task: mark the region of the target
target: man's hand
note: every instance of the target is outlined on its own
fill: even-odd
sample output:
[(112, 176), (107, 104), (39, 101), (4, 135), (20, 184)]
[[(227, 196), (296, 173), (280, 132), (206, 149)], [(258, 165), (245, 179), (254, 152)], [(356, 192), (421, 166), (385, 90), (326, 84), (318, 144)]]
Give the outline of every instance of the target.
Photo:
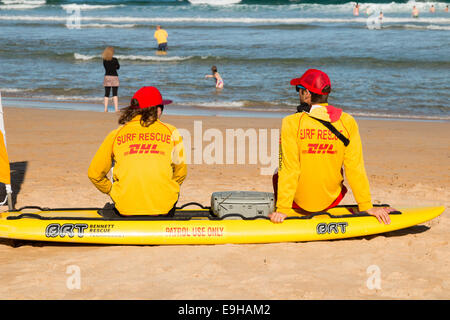
[(376, 217), (380, 223), (389, 224), (390, 224), (391, 220), (389, 216), (389, 213), (397, 210), (391, 207), (374, 207), (368, 210), (367, 209), (367, 213)]
[(282, 223), (287, 216), (286, 214), (279, 212), (274, 212), (270, 214), (269, 215), (270, 220), (274, 223)]

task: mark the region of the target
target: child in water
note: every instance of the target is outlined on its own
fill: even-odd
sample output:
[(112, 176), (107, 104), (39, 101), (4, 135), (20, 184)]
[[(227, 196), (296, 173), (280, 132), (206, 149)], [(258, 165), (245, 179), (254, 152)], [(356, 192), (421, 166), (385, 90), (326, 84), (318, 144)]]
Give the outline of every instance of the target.
[(216, 66), (212, 66), (211, 68), (212, 72), (212, 75), (205, 75), (205, 78), (215, 78), (216, 80), (216, 88), (222, 89), (224, 84), (223, 81), (223, 80), (217, 70), (217, 68)]
[(359, 16), (359, 5), (360, 4), (356, 3), (353, 9), (353, 15), (355, 16)]
[(413, 18), (418, 18), (419, 16), (419, 11), (417, 7), (415, 6), (413, 6), (412, 15)]

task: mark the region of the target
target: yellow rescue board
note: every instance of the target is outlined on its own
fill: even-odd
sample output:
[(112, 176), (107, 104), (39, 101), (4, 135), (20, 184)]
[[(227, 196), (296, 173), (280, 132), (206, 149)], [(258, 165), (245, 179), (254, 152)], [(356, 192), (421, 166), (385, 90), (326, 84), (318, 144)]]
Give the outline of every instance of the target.
[[(69, 209), (45, 210), (29, 214), (27, 210), (0, 213), (0, 238), (24, 240), (82, 243), (136, 245), (172, 245), (195, 244), (262, 243), (311, 241), (350, 238), (382, 233), (402, 229), (426, 222), (438, 216), (446, 209), (442, 206), (437, 207), (397, 208), (401, 213), (391, 215), (391, 225), (380, 224), (375, 217), (369, 216), (351, 215), (350, 208), (344, 207), (334, 208), (325, 213), (317, 215), (308, 219), (288, 219), (280, 224), (275, 224), (266, 219), (260, 218), (251, 220), (235, 219), (227, 219), (221, 220), (204, 217), (194, 217), (183, 220), (126, 220), (106, 219), (99, 215), (95, 209)], [(210, 210), (204, 209), (194, 211), (207, 215)], [(178, 210), (175, 215), (179, 215), (192, 210)]]

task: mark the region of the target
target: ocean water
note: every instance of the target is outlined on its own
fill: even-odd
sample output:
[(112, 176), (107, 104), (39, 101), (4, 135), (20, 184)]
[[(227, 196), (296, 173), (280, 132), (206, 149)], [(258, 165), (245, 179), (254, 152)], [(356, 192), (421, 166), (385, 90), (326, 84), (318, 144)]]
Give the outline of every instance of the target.
[[(360, 16), (353, 16), (352, 10), (354, 2), (323, 0), (294, 1), (244, 0), (135, 1), (117, 0), (70, 1), (47, 0), (0, 0), (0, 90), (6, 107), (12, 101), (36, 99), (57, 107), (64, 101), (77, 102), (63, 105), (79, 109), (89, 107), (102, 112), (104, 70), (100, 56), (105, 46), (113, 46), (121, 65), (119, 94), (121, 106), (126, 106), (134, 92), (143, 85), (157, 86), (165, 98), (172, 99), (174, 108), (188, 114), (191, 109), (227, 109), (239, 112), (269, 111), (275, 114), (294, 111), (299, 96), (289, 84), (290, 79), (298, 77), (309, 68), (317, 68), (327, 72), (333, 82), (330, 102), (356, 116), (438, 120), (450, 120), (450, 12), (443, 12), (449, 2), (381, 1), (361, 2)], [(166, 56), (157, 55), (153, 33), (157, 23), (167, 30), (169, 50)], [(215, 90), (213, 79), (204, 79), (214, 64), (226, 83), (223, 90)], [(410, 17), (413, 4), (420, 9), (419, 19)], [(437, 8), (435, 13), (428, 12), (431, 3)], [(381, 10), (384, 18), (378, 19)]]

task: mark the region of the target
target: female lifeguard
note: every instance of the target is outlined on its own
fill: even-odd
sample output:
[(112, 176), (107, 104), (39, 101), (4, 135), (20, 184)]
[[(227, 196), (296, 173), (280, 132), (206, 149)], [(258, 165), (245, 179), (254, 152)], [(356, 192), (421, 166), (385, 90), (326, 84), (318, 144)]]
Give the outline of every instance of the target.
[[(109, 195), (113, 201), (115, 209), (123, 216), (136, 215), (148, 215), (173, 214), (180, 190), (181, 185), (187, 175), (187, 167), (184, 160), (184, 150), (181, 136), (175, 127), (160, 120), (165, 105), (170, 104), (171, 100), (163, 100), (161, 94), (157, 88), (150, 86), (142, 88), (135, 93), (128, 107), (122, 109), (119, 121), (120, 127), (110, 132), (96, 153), (89, 167), (88, 176), (93, 183), (100, 191)], [(106, 177), (114, 162), (113, 183)]]

